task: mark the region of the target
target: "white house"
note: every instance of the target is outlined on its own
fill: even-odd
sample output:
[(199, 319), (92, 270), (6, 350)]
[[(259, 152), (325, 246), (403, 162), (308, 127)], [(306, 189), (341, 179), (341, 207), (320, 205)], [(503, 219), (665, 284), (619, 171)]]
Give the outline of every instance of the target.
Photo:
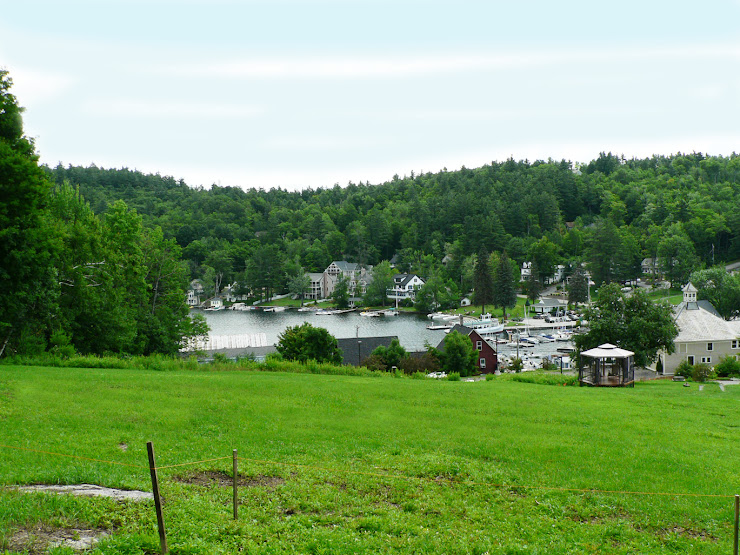
[(661, 274), (660, 267), (660, 258), (644, 258), (641, 263), (641, 270), (644, 275), (653, 276), (657, 276)]
[(399, 300), (409, 299), (414, 300), (417, 291), (421, 289), (425, 282), (422, 278), (415, 274), (396, 274), (394, 277), (394, 288), (388, 291), (388, 296), (390, 299)]
[(365, 293), (367, 285), (372, 279), (370, 273), (371, 268), (364, 267), (359, 264), (345, 261), (333, 261), (323, 273), (322, 282), (322, 297), (327, 298), (332, 296), (335, 287), (340, 277), (344, 277), (348, 280), (350, 297), (362, 296)]
[(532, 264), (531, 262), (524, 262), (522, 263), (521, 272), (521, 279), (522, 281), (526, 281), (530, 277)]
[(186, 301), (188, 306), (195, 307), (201, 305), (201, 298), (204, 292), (204, 288), (202, 284), (199, 279), (195, 279), (190, 282), (190, 285), (187, 291), (187, 296)]
[(685, 360), (690, 364), (705, 363), (713, 366), (719, 362), (721, 358), (727, 355), (740, 356), (740, 321), (725, 321), (708, 300), (697, 300), (697, 289), (690, 283), (683, 288), (683, 301), (674, 309), (675, 319), (679, 332), (674, 341), (676, 350), (673, 354), (661, 353), (664, 374), (673, 375), (678, 365)]

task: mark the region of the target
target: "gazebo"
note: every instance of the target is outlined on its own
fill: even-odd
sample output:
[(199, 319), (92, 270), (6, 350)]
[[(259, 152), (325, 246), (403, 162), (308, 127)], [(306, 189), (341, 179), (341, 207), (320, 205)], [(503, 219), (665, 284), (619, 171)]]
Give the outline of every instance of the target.
[(581, 353), (579, 369), (579, 385), (609, 387), (634, 387), (634, 353), (611, 344), (607, 343)]

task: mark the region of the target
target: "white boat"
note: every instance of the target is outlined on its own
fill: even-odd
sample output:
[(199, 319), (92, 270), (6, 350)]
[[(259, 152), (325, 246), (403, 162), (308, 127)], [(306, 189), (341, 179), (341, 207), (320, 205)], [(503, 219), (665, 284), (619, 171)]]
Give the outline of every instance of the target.
[(306, 306), (298, 308), (298, 312), (311, 312), (315, 311), (315, 309), (310, 307), (304, 307)]
[(384, 310), (379, 313), (383, 315), (384, 316), (395, 316), (399, 315), (399, 312), (398, 311), (393, 309), (388, 309), (390, 310)]
[(463, 325), (474, 330), (481, 335), (501, 333), (504, 329), (504, 324), (500, 322), (497, 318), (493, 318), (490, 312), (482, 315), (480, 319), (474, 320), (467, 320), (463, 322)]
[(431, 319), (446, 319), (447, 315), (448, 317), (449, 315), (442, 313), (431, 313), (433, 314), (429, 314), (427, 317)]
[(427, 327), (428, 330), (449, 330), (453, 328), (453, 324), (432, 324), (428, 326)]
[(332, 315), (337, 313), (337, 311), (328, 309), (321, 309), (314, 312), (315, 315)]
[(378, 317), (381, 315), (380, 312), (366, 311), (360, 313), (360, 316), (367, 317)]
[(557, 341), (568, 341), (572, 339), (572, 332), (561, 331), (554, 334), (553, 335), (554, 339)]
[(556, 341), (556, 340), (553, 335), (544, 334), (540, 334), (539, 338), (538, 338), (540, 342), (546, 343), (550, 343)]

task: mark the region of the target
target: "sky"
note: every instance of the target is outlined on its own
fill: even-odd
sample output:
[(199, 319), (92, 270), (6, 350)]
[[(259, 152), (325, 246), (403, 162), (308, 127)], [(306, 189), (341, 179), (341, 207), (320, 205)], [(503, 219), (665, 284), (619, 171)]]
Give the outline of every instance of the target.
[(396, 175), (478, 166), (507, 159), (591, 161), (603, 150), (631, 158), (694, 151), (726, 156), (740, 151), (740, 0), (673, 1), (485, 0), (32, 0), (5, 2), (0, 17), (0, 67), (9, 70), (24, 117), (26, 135), (34, 137), (42, 163), (135, 169), (184, 179), (188, 185), (297, 190), (361, 182), (382, 183)]

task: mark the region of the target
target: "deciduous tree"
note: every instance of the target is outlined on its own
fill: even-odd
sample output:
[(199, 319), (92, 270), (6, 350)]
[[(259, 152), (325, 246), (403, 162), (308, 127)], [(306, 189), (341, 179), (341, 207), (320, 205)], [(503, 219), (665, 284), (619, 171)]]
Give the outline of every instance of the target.
[(290, 327), (279, 335), (276, 349), (285, 359), (294, 360), (305, 363), (309, 360), (338, 364), (342, 363), (342, 355), (336, 339), (325, 328), (315, 327), (308, 323)]

